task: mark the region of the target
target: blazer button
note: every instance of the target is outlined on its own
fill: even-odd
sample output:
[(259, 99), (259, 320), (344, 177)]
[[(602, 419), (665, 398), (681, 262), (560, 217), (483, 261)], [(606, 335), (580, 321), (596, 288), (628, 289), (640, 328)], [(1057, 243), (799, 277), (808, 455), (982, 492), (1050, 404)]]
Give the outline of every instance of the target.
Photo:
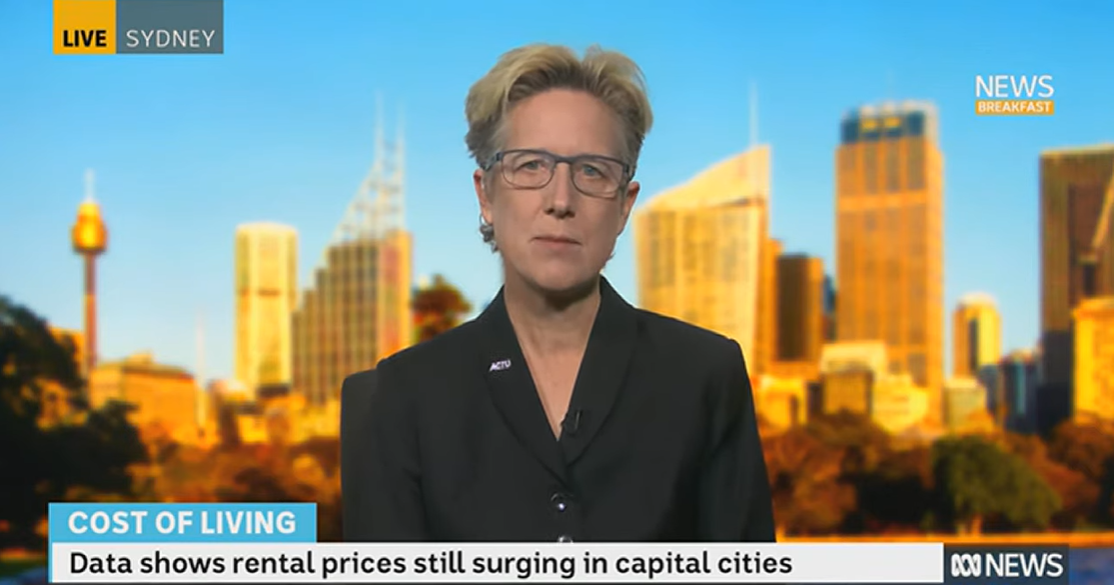
[(569, 498), (564, 494), (559, 492), (553, 494), (551, 497), (551, 503), (554, 509), (558, 512), (565, 512), (569, 505)]
[(570, 536), (566, 535), (560, 535), (557, 539), (558, 544), (559, 543), (571, 543), (574, 541), (573, 540)]

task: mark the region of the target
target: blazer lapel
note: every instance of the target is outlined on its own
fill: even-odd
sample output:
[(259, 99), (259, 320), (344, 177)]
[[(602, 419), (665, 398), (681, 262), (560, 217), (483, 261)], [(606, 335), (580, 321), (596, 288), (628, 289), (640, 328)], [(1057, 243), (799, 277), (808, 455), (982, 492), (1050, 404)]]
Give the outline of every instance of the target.
[(484, 370), (492, 399), (507, 425), (523, 446), (563, 483), (566, 479), (566, 470), (560, 446), (552, 432), (545, 412), (506, 310), (502, 289), (480, 317), (484, 361), (480, 365)]
[(605, 423), (625, 380), (637, 340), (637, 312), (601, 276), (601, 303), (578, 375), (569, 407), (570, 419), (575, 422), (562, 435), (560, 442), (566, 464), (570, 465), (580, 457)]

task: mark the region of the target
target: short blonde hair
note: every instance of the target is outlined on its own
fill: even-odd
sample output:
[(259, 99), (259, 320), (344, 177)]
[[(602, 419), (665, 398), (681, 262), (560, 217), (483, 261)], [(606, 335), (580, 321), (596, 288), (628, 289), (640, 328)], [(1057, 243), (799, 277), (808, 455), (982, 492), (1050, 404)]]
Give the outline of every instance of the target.
[[(642, 71), (634, 61), (622, 53), (604, 50), (598, 46), (591, 46), (580, 59), (570, 47), (548, 44), (532, 44), (512, 50), (502, 55), (494, 67), (471, 87), (466, 99), (465, 110), (468, 127), (465, 141), (471, 155), (482, 167), (501, 149), (507, 114), (517, 102), (549, 90), (558, 89), (581, 90), (599, 99), (615, 113), (621, 125), (623, 156), (633, 168), (636, 164), (645, 138), (652, 125), (652, 112)], [(484, 241), (494, 245), (493, 227), (481, 221), (481, 231)]]

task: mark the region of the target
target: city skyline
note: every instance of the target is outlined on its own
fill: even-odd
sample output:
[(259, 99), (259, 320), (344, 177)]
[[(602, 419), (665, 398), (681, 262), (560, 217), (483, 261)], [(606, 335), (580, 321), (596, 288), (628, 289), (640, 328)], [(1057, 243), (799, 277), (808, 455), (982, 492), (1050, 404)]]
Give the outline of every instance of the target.
[[(0, 96), (0, 132), (15, 139), (0, 143), (0, 153), (13, 170), (0, 175), (0, 244), (22, 252), (0, 259), (3, 293), (45, 315), (56, 326), (81, 329), (81, 264), (64, 239), (82, 195), (81, 174), (87, 166), (98, 170), (98, 198), (114, 242), (100, 262), (100, 354), (106, 361), (150, 349), (159, 360), (192, 368), (197, 362), (194, 332), (198, 312), (205, 314), (207, 378), (232, 375), (234, 310), (232, 246), (236, 224), (258, 221), (284, 222), (299, 229), (299, 288), (303, 291), (372, 158), (376, 89), (387, 97), (387, 134), (404, 116), (408, 146), (407, 227), (414, 235), (414, 275), (444, 274), (480, 309), (499, 286), (498, 264), (480, 239), (464, 141), (463, 94), (501, 52), (526, 41), (543, 40), (583, 47), (592, 41), (627, 52), (646, 69), (657, 120), (638, 170), (646, 201), (748, 146), (748, 83), (758, 85), (758, 140), (772, 146), (771, 236), (783, 242), (785, 251), (821, 257), (827, 274), (834, 274), (834, 161), (839, 119), (846, 110), (890, 97), (930, 99), (940, 107), (941, 149), (947, 162), (944, 187), (945, 315), (967, 293), (984, 290), (997, 298), (1003, 322), (1003, 351), (1035, 345), (1039, 335), (1038, 164), (1042, 149), (1103, 143), (1114, 137), (1114, 123), (1102, 108), (1114, 85), (1087, 64), (1100, 49), (1099, 7), (1087, 14), (1060, 14), (1014, 2), (1009, 15), (982, 4), (957, 13), (931, 9), (872, 12), (864, 6), (810, 9), (817, 22), (796, 22), (787, 6), (723, 7), (721, 11), (693, 17), (641, 10), (648, 23), (633, 29), (595, 24), (622, 18), (624, 7), (593, 8), (594, 17), (573, 33), (558, 33), (552, 23), (477, 36), (474, 27), (503, 25), (513, 17), (508, 9), (457, 27), (428, 22), (425, 44), (398, 31), (378, 40), (355, 37), (361, 16), (321, 26), (330, 33), (293, 48), (265, 43), (264, 31), (302, 19), (309, 26), (328, 15), (226, 5), (227, 54), (209, 58), (55, 58), (37, 32), (49, 30), (50, 6), (9, 3), (0, 8), (5, 21), (28, 24), (0, 42), (0, 72), (26, 91)], [(974, 75), (990, 73), (1053, 74), (1058, 114), (1049, 118), (981, 118), (974, 115)], [(624, 297), (636, 301), (633, 249), (629, 224), (607, 273)], [(390, 28), (420, 20), (405, 8), (353, 5), (349, 10)], [(979, 47), (917, 45), (955, 16), (948, 36), (979, 38)], [(1048, 44), (1033, 44), (1015, 31), (1044, 25)], [(886, 31), (865, 42), (855, 27)], [(753, 34), (735, 36), (730, 25), (741, 20)], [(451, 7), (442, 12), (447, 20), (466, 15)], [(945, 348), (951, 348), (951, 329), (945, 324)], [(385, 52), (392, 40), (404, 47)]]

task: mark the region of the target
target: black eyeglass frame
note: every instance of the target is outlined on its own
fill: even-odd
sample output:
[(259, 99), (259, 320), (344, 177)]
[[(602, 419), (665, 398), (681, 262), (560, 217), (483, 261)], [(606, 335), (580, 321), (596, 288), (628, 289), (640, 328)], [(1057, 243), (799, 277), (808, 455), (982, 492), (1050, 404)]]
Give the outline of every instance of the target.
[(516, 188), (533, 190), (542, 189), (551, 183), (556, 173), (557, 164), (566, 163), (572, 168), (574, 163), (593, 160), (611, 162), (620, 165), (623, 173), (615, 190), (604, 193), (594, 193), (586, 191), (576, 184), (575, 174), (571, 180), (576, 189), (588, 197), (612, 199), (626, 187), (633, 178), (636, 167), (628, 162), (610, 156), (594, 154), (584, 154), (569, 156), (564, 156), (540, 149), (511, 149), (497, 152), (479, 167), (486, 172), (504, 160), (505, 156), (512, 154), (535, 154), (549, 158), (554, 161), (553, 168), (547, 180), (540, 185), (529, 187), (523, 187), (515, 184), (507, 177), (504, 169), (503, 177)]

